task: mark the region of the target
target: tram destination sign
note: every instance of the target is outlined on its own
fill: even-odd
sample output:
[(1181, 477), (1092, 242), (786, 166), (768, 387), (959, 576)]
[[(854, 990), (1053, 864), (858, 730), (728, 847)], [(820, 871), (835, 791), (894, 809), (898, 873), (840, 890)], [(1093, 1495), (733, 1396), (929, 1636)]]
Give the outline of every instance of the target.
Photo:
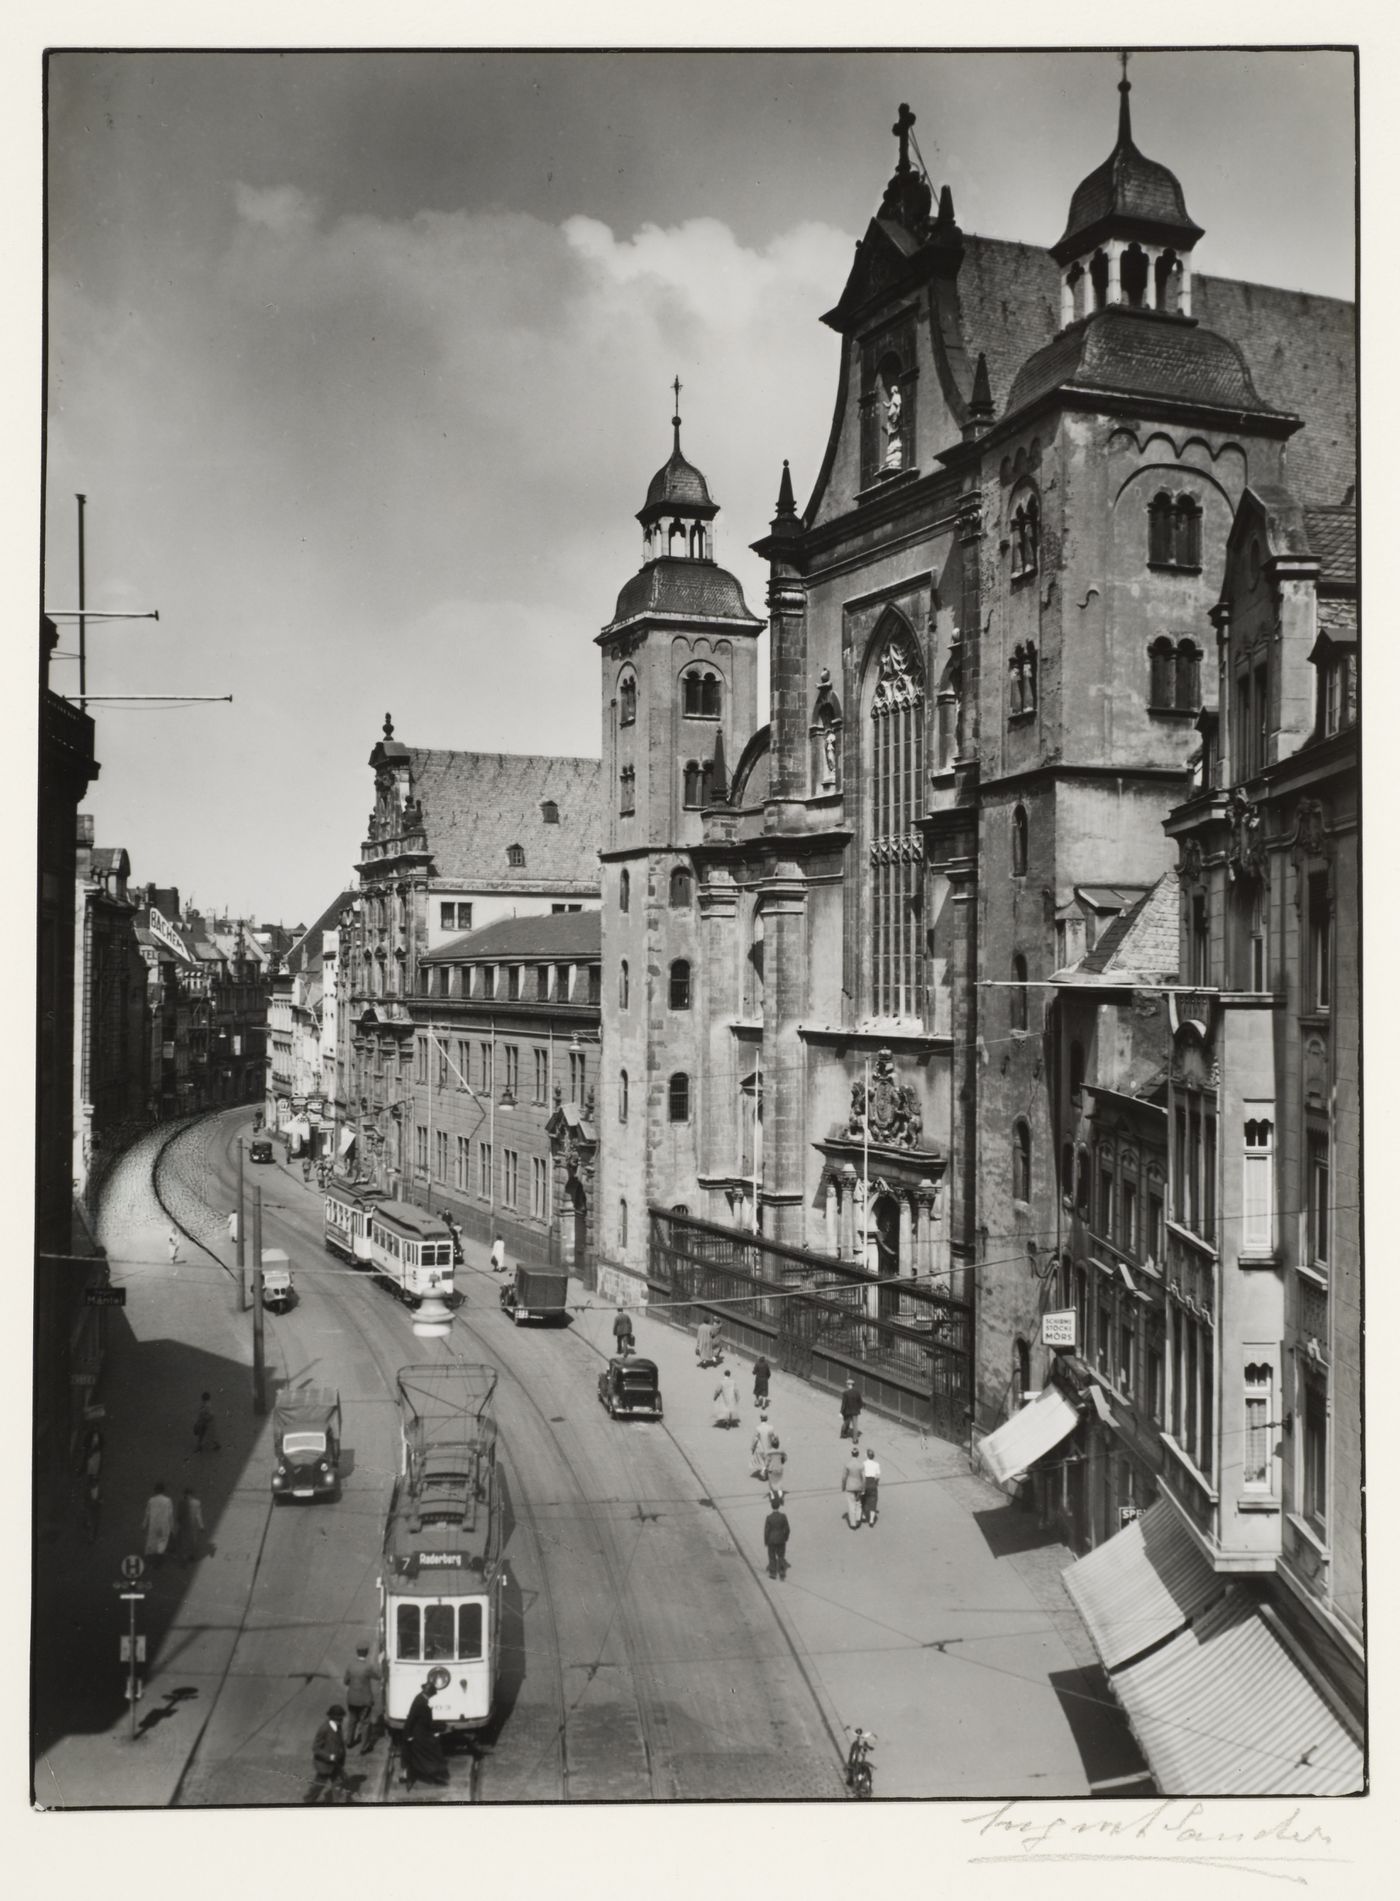
[(126, 1291), (125, 1287), (100, 1286), (84, 1289), (85, 1304), (91, 1307), (124, 1308), (126, 1304)]

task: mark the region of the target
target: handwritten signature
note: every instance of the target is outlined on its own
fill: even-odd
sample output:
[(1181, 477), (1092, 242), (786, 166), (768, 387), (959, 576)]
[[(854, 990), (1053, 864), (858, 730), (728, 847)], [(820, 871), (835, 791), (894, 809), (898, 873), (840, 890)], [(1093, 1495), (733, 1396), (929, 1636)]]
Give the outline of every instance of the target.
[(1214, 1821), (1207, 1803), (1163, 1798), (1144, 1807), (1134, 1804), (1082, 1819), (1006, 1801), (987, 1811), (959, 1817), (992, 1849), (1010, 1851), (973, 1854), (973, 1861), (1037, 1860), (1189, 1860), (1194, 1863), (1217, 1864), (1268, 1877), (1297, 1881), (1296, 1863), (1335, 1861), (1332, 1836), (1295, 1806), (1259, 1823), (1223, 1825)]

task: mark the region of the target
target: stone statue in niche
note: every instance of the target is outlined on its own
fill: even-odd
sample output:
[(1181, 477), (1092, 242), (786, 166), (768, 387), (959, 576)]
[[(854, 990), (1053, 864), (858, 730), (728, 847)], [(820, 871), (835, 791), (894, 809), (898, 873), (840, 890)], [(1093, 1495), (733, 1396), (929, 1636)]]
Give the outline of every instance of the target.
[(904, 466), (903, 452), (902, 397), (898, 384), (890, 383), (885, 406), (885, 428), (888, 440), (882, 466), (885, 470), (896, 471)]
[(834, 788), (836, 784), (837, 768), (837, 750), (836, 733), (833, 726), (827, 724), (822, 735), (822, 755), (823, 765), (822, 780), (823, 788)]
[(864, 1139), (867, 1133), (871, 1142), (887, 1148), (920, 1149), (922, 1134), (922, 1118), (914, 1090), (896, 1082), (891, 1051), (886, 1046), (878, 1053), (869, 1091), (862, 1079), (853, 1085), (851, 1113), (845, 1132), (848, 1138)]

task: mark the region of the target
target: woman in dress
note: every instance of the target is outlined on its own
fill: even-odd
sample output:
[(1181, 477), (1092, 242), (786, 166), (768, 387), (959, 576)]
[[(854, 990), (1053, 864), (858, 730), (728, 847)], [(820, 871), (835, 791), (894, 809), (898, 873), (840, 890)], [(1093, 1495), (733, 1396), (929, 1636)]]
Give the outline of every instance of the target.
[(740, 1405), (740, 1395), (731, 1370), (725, 1370), (714, 1394), (714, 1405), (713, 1424), (727, 1428), (735, 1426), (739, 1423)]
[(405, 1781), (410, 1788), (417, 1779), (441, 1786), (448, 1782), (448, 1763), (433, 1723), (430, 1700), (436, 1689), (433, 1677), (429, 1676), (412, 1702), (403, 1727), (401, 1743)]

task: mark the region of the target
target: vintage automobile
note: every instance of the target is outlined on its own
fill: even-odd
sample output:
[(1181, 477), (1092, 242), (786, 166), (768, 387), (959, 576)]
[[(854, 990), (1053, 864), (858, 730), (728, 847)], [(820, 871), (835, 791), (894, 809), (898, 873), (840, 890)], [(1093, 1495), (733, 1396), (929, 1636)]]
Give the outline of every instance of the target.
[(533, 1267), (517, 1264), (510, 1280), (500, 1291), (500, 1305), (517, 1326), (533, 1320), (544, 1322), (555, 1320), (565, 1324), (568, 1319), (568, 1274), (562, 1269)]
[(273, 1162), (274, 1158), (272, 1143), (267, 1139), (256, 1139), (251, 1143), (249, 1153), (251, 1162), (269, 1164)]
[(290, 1261), (283, 1249), (263, 1248), (261, 1258), (262, 1301), (265, 1308), (276, 1313), (285, 1313), (294, 1302), (295, 1296)]
[(276, 1462), (271, 1482), (273, 1497), (278, 1502), (288, 1498), (334, 1498), (339, 1490), (341, 1411), (338, 1393), (327, 1389), (309, 1387), (277, 1399), (274, 1410)]
[(624, 1358), (612, 1357), (598, 1379), (599, 1398), (611, 1417), (631, 1414), (661, 1419), (663, 1410), (657, 1365), (650, 1360), (629, 1355)]

